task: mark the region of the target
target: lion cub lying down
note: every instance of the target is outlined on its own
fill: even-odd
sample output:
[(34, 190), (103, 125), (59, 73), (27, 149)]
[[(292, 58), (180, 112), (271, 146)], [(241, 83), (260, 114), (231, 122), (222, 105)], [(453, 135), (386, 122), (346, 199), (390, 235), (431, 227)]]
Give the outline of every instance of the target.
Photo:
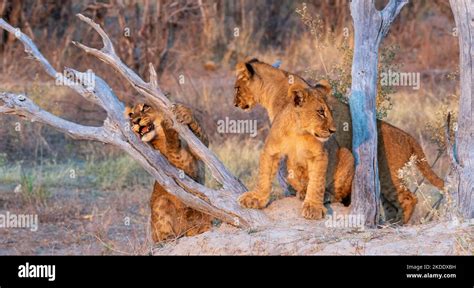
[[(204, 183), (204, 165), (194, 156), (186, 145), (180, 138), (178, 132), (172, 128), (172, 120), (165, 117), (164, 114), (154, 109), (146, 104), (138, 104), (132, 107), (126, 107), (125, 112), (125, 116), (130, 118), (131, 129), (139, 136), (142, 141), (149, 143), (163, 154), (171, 164), (185, 172), (190, 177), (202, 184)], [(190, 236), (202, 233), (210, 229), (211, 225), (211, 217), (208, 215), (195, 210), (186, 206), (174, 196), (170, 194), (161, 186), (155, 181), (153, 193), (150, 200), (151, 214), (151, 227), (152, 237), (155, 242), (160, 242), (171, 238), (177, 238), (185, 235)], [(177, 104), (173, 110), (177, 120), (184, 125), (188, 125), (191, 130), (207, 147), (208, 144), (207, 136), (203, 132), (200, 125), (194, 118), (191, 110), (183, 105)]]
[(278, 168), (279, 161), (282, 156), (287, 156), (288, 168), (294, 171), (306, 171), (302, 177), (307, 179), (306, 193), (303, 204), (302, 215), (308, 219), (322, 219), (326, 213), (324, 205), (325, 181), (328, 162), (328, 155), (324, 148), (324, 144), (336, 130), (331, 111), (326, 103), (325, 96), (320, 90), (303, 86), (299, 84), (293, 84), (288, 91), (288, 96), (293, 102), (288, 105), (274, 118), (269, 135), (266, 140), (260, 159), (258, 179), (258, 184), (254, 191), (244, 193), (238, 198), (242, 207), (262, 209), (269, 203), (272, 181)]

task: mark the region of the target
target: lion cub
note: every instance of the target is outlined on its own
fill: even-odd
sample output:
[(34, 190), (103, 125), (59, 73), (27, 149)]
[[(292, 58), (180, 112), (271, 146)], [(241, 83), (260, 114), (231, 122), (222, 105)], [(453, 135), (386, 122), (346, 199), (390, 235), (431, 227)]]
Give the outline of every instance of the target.
[[(125, 112), (125, 116), (130, 118), (131, 129), (140, 137), (142, 141), (149, 143), (163, 154), (171, 164), (185, 172), (189, 176), (200, 183), (204, 184), (204, 166), (191, 152), (184, 142), (180, 138), (178, 132), (172, 128), (172, 120), (164, 116), (165, 115), (146, 104), (138, 104), (132, 107), (126, 107)], [(211, 217), (205, 214), (186, 206), (177, 198), (166, 191), (162, 186), (155, 182), (153, 192), (150, 200), (151, 216), (151, 227), (152, 237), (155, 242), (160, 242), (171, 238), (177, 238), (185, 235), (190, 236), (202, 233), (209, 230), (211, 226)], [(191, 110), (183, 105), (179, 104), (174, 107), (173, 111), (178, 121), (183, 124), (188, 126), (199, 139), (207, 146), (208, 142), (207, 137), (202, 130), (200, 125), (194, 118)]]
[[(416, 139), (406, 132), (382, 120), (377, 120), (378, 142), (378, 165), (381, 188), (381, 196), (386, 220), (393, 222), (401, 221), (405, 224), (409, 221), (418, 201), (416, 195), (406, 188), (398, 177), (398, 173), (414, 154), (417, 158), (416, 166), (423, 175), (429, 182), (440, 190), (444, 189), (444, 180), (438, 177), (426, 160), (426, 157), (421, 146)], [(287, 94), (289, 84), (288, 77), (293, 77), (294, 83), (310, 86), (303, 78), (255, 59), (246, 62), (242, 62), (236, 65), (237, 78), (235, 88), (234, 105), (244, 110), (251, 110), (256, 104), (260, 105), (266, 109), (271, 121), (290, 101)], [(334, 190), (328, 189), (334, 197), (332, 202), (338, 202), (344, 199), (350, 200), (351, 185), (354, 172), (354, 158), (351, 152), (352, 148), (352, 133), (350, 129), (346, 132), (338, 133), (324, 144), (328, 148), (329, 158), (328, 175), (331, 175), (331, 163), (334, 159), (334, 148), (338, 147), (336, 169), (333, 178), (326, 182), (329, 188), (332, 179)], [(327, 101), (332, 109), (333, 115), (339, 129), (352, 126), (351, 115), (349, 105), (344, 103), (332, 95), (332, 93), (328, 93)], [(326, 86), (331, 92), (331, 86), (323, 80), (314, 86)], [(293, 187), (292, 179), (287, 179)], [(293, 180), (298, 180), (297, 173)], [(343, 201), (344, 205), (349, 203)]]
[(283, 156), (288, 156), (288, 170), (297, 171), (304, 171), (304, 175), (298, 176), (307, 182), (306, 193), (303, 204), (302, 215), (308, 219), (322, 219), (326, 213), (324, 205), (325, 180), (328, 163), (328, 154), (324, 148), (324, 144), (336, 130), (331, 111), (326, 102), (325, 96), (320, 90), (298, 84), (294, 84), (288, 88), (288, 96), (292, 102), (283, 109), (274, 119), (269, 135), (266, 140), (260, 159), (258, 179), (258, 184), (254, 191), (244, 193), (239, 198), (239, 203), (246, 208), (264, 208), (269, 202), (272, 181), (278, 168), (279, 159)]
[[(297, 84), (307, 87), (312, 87), (318, 89), (325, 95), (330, 96), (332, 92), (332, 88), (328, 81), (322, 80), (314, 86), (309, 85), (303, 78), (272, 66), (256, 59), (253, 59), (249, 61), (236, 64), (236, 75), (234, 101), (235, 106), (246, 111), (252, 110), (255, 106), (259, 105), (266, 109), (270, 122), (292, 101), (288, 96), (288, 88), (293, 84)], [(345, 206), (349, 205), (355, 166), (354, 163), (354, 158), (349, 148), (341, 147), (335, 138), (340, 138), (339, 132), (336, 137), (332, 137), (324, 145), (328, 152), (329, 162), (326, 177), (326, 195), (331, 202), (342, 202)], [(308, 184), (299, 176), (308, 174), (303, 170), (288, 170), (287, 180), (291, 187), (297, 191), (298, 198), (304, 199), (306, 189), (303, 187)], [(332, 97), (328, 97), (327, 101), (330, 103)], [(339, 111), (332, 110), (334, 114)], [(290, 79), (294, 80), (290, 85)], [(336, 120), (336, 124), (341, 124)]]

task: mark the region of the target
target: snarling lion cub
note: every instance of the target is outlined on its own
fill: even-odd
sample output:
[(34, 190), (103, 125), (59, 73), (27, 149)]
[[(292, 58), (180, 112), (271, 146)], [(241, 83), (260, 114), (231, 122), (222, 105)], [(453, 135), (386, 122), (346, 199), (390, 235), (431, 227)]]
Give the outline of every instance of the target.
[[(142, 141), (149, 143), (163, 154), (171, 164), (180, 169), (189, 176), (200, 183), (204, 183), (204, 166), (191, 152), (186, 143), (181, 140), (177, 131), (172, 128), (172, 120), (164, 116), (165, 115), (146, 104), (139, 104), (132, 107), (126, 107), (125, 112), (126, 117), (130, 118), (131, 129), (139, 136)], [(186, 235), (190, 236), (202, 233), (210, 229), (211, 225), (211, 218), (210, 216), (185, 206), (181, 201), (174, 196), (170, 194), (161, 186), (155, 181), (153, 193), (150, 200), (151, 214), (151, 227), (152, 237), (155, 242), (160, 242), (171, 238), (175, 238)], [(177, 104), (173, 109), (176, 119), (181, 123), (188, 126), (197, 137), (207, 146), (208, 142), (207, 137), (199, 124), (195, 119), (191, 110), (183, 105)]]
[(278, 168), (279, 159), (283, 156), (287, 156), (287, 165), (289, 170), (298, 171), (304, 171), (300, 178), (307, 183), (307, 187), (293, 187), (297, 189), (305, 189), (306, 193), (303, 204), (302, 216), (308, 219), (321, 219), (327, 213), (324, 204), (325, 181), (328, 162), (328, 155), (324, 148), (324, 144), (336, 130), (331, 111), (326, 103), (324, 94), (320, 90), (303, 86), (296, 83), (289, 88), (288, 97), (293, 102), (288, 105), (275, 117), (260, 158), (257, 188), (251, 192), (247, 192), (240, 196), (239, 201), (242, 206), (248, 208), (263, 208), (269, 203), (271, 184)]
[[(383, 121), (377, 120), (378, 134), (378, 164), (383, 204), (385, 209), (385, 219), (397, 222), (400, 218), (406, 224), (411, 217), (417, 202), (416, 196), (403, 185), (398, 177), (398, 172), (410, 159), (412, 155), (418, 156), (416, 164), (421, 173), (435, 186), (441, 190), (444, 186), (444, 181), (437, 176), (428, 164), (422, 149), (418, 142), (406, 132)], [(271, 120), (290, 102), (285, 91), (289, 85), (289, 79), (296, 83), (310, 87), (310, 85), (297, 75), (275, 68), (263, 62), (254, 59), (249, 61), (240, 63), (236, 65), (237, 79), (235, 85), (235, 105), (245, 110), (250, 109), (257, 104), (262, 105), (268, 113)], [(349, 106), (334, 97), (328, 97), (327, 101), (332, 109), (333, 115), (338, 127), (338, 131), (335, 135), (339, 146), (352, 150), (352, 132), (345, 132), (342, 126), (352, 127)]]

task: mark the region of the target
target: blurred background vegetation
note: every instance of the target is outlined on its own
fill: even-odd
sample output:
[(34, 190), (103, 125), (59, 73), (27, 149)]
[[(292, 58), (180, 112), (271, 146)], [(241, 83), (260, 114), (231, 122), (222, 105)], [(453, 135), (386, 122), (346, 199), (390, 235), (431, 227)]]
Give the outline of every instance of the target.
[[(123, 102), (133, 103), (141, 100), (135, 91), (116, 73), (108, 66), (87, 55), (71, 44), (72, 39), (96, 47), (101, 47), (99, 36), (74, 16), (78, 13), (83, 13), (104, 27), (124, 62), (148, 80), (147, 63), (153, 63), (159, 75), (159, 85), (169, 94), (171, 99), (189, 104), (203, 116), (205, 128), (210, 136), (212, 148), (229, 168), (247, 184), (251, 185), (257, 162), (261, 142), (268, 130), (268, 121), (262, 108), (246, 114), (233, 107), (233, 68), (236, 62), (253, 56), (270, 63), (281, 60), (281, 68), (299, 74), (313, 82), (321, 78), (330, 78), (337, 92), (344, 96), (349, 86), (352, 42), (352, 25), (348, 0), (303, 1), (283, 0), (238, 0), (234, 1), (214, 0), (120, 0), (100, 1), (0, 0), (0, 16), (30, 36), (55, 68), (60, 71), (66, 66), (81, 70), (91, 69), (108, 82)], [(437, 157), (442, 140), (435, 135), (442, 126), (442, 111), (455, 108), (457, 91), (458, 41), (453, 33), (454, 23), (448, 0), (416, 0), (409, 3), (401, 12), (383, 45), (381, 68), (407, 72), (418, 72), (421, 76), (421, 90), (404, 87), (378, 91), (384, 96), (379, 104), (384, 110), (380, 117), (410, 133), (419, 141), (425, 150), (430, 164), (439, 158), (434, 170), (444, 176), (448, 164), (443, 156)], [(15, 185), (22, 183), (23, 191), (48, 195), (41, 187), (55, 185), (63, 187), (92, 186), (102, 189), (120, 189), (135, 185), (151, 185), (152, 181), (141, 168), (116, 148), (98, 143), (72, 140), (48, 127), (24, 121), (12, 116), (0, 115), (0, 184)], [(66, 88), (55, 86), (53, 80), (45, 76), (41, 67), (26, 57), (22, 45), (12, 36), (0, 30), (0, 90), (26, 92), (43, 108), (63, 117), (87, 125), (101, 125), (105, 115), (103, 111)], [(257, 119), (259, 131), (256, 140), (247, 134), (241, 135), (217, 134), (216, 121), (226, 117), (233, 119)], [(33, 181), (38, 188), (30, 187)]]

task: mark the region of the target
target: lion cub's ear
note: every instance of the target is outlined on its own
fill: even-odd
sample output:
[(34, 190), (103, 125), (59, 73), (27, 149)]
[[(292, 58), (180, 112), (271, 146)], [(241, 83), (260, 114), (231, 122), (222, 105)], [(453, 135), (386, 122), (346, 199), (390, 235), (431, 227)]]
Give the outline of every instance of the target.
[(124, 116), (127, 118), (129, 118), (133, 112), (133, 111), (132, 107), (128, 106), (126, 106), (124, 112)]
[(332, 90), (332, 85), (331, 87), (330, 82), (324, 79), (322, 80), (321, 80), (313, 87), (321, 93), (324, 98), (328, 98), (326, 97), (331, 94)]
[(241, 62), (236, 65), (236, 72), (237, 80), (249, 81), (252, 76), (253, 76), (255, 72), (251, 64), (250, 64), (246, 62)]
[(294, 84), (289, 87), (288, 94), (288, 96), (292, 99), (295, 106), (296, 107), (302, 107), (303, 105), (307, 100), (308, 94), (306, 90), (307, 88), (300, 84)]

